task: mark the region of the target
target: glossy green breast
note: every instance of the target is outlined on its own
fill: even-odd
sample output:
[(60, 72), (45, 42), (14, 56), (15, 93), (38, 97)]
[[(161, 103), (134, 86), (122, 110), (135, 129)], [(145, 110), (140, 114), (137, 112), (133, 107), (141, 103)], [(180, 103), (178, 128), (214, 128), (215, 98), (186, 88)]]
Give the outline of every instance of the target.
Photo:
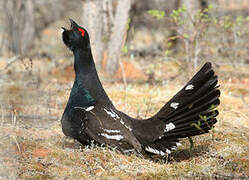
[(75, 81), (71, 91), (67, 106), (67, 108), (71, 108), (78, 107), (87, 108), (87, 107), (95, 105), (95, 101), (90, 94), (89, 91), (88, 91), (84, 88), (82, 84), (81, 84), (76, 81)]

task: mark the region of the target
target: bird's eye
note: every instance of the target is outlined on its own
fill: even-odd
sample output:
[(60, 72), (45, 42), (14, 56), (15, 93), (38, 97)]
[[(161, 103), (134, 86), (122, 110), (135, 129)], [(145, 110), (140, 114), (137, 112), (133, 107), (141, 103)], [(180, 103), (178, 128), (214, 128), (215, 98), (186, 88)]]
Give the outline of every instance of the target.
[(79, 28), (78, 27), (78, 31), (82, 32), (81, 33), (81, 36), (84, 37), (85, 33), (85, 31), (83, 29)]

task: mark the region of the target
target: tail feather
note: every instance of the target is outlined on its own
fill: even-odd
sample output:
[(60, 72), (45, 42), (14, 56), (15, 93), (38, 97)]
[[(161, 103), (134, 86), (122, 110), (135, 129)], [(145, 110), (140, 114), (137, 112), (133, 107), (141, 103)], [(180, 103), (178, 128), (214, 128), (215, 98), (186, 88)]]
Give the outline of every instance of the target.
[(154, 154), (165, 155), (166, 153), (168, 154), (172, 153), (170, 152), (176, 150), (177, 147), (181, 145), (179, 142), (179, 140), (174, 138), (173, 139), (167, 138), (163, 137), (165, 138), (163, 138), (159, 140), (157, 140), (153, 143), (145, 147), (145, 150), (150, 153)]
[(218, 115), (218, 111), (217, 111), (212, 114), (213, 115), (208, 116), (205, 120), (196, 119), (180, 125), (175, 129), (166, 134), (167, 137), (174, 136), (172, 137), (182, 138), (184, 135), (185, 137), (194, 136), (191, 131), (201, 131), (205, 129), (206, 128), (208, 128), (209, 131), (217, 121), (215, 117)]
[[(177, 113), (181, 113), (182, 112), (181, 109), (193, 103), (193, 101), (195, 101), (206, 95), (206, 94), (214, 89), (218, 81), (216, 76), (211, 77), (208, 75), (207, 74), (208, 78), (203, 79), (205, 80), (204, 84), (202, 81), (200, 82), (187, 83), (189, 84), (179, 92), (156, 114), (157, 118), (161, 118), (165, 120), (169, 119)], [(177, 103), (180, 105), (176, 108), (172, 108), (172, 103)], [(188, 85), (192, 85), (194, 89), (190, 90), (186, 90), (186, 89), (188, 86)], [(196, 78), (199, 79), (201, 78)]]
[(186, 117), (188, 118), (184, 119), (183, 123), (180, 123), (176, 124), (176, 123), (174, 124), (178, 127), (169, 132), (170, 133), (183, 130), (188, 128), (189, 126), (190, 128), (189, 124), (191, 124), (195, 122), (199, 122), (197, 121), (200, 120), (201, 117), (201, 120), (207, 121), (212, 118), (216, 117), (218, 115), (218, 111), (217, 110), (210, 112), (209, 112), (202, 115), (191, 117), (193, 116), (189, 117)]
[(175, 137), (182, 138), (194, 136), (206, 133), (208, 133), (210, 129), (211, 129), (215, 126), (212, 126), (217, 122), (216, 118), (213, 119), (207, 122), (202, 122), (202, 125), (197, 128), (192, 128), (191, 130), (187, 129), (185, 129), (181, 131), (173, 133), (172, 133), (168, 136), (166, 137), (172, 137), (170, 136)]
[(152, 142), (145, 144), (155, 150), (157, 150), (161, 154), (167, 150), (171, 150), (176, 146), (177, 142), (179, 142), (178, 138), (182, 138), (208, 133), (210, 129), (212, 129), (214, 125), (217, 121), (216, 117), (220, 113), (215, 109), (220, 103), (220, 99), (219, 101), (220, 94), (217, 77), (212, 69), (211, 63), (206, 63), (197, 74), (195, 74), (191, 80), (163, 107), (161, 109), (158, 113), (149, 120), (156, 122), (160, 121), (160, 122), (165, 124), (165, 128), (159, 132), (156, 131), (154, 135), (155, 138), (157, 133), (159, 137)]
[[(197, 116), (201, 113), (208, 111), (210, 111), (219, 105), (219, 99), (217, 99), (219, 96), (219, 91), (216, 96), (214, 96), (212, 100), (204, 104), (202, 104), (206, 99), (198, 101), (191, 106), (192, 110), (190, 110), (186, 108), (184, 112), (182, 114), (178, 114), (171, 118), (170, 121), (175, 121), (176, 124), (181, 122), (183, 121), (176, 121), (179, 119), (188, 116), (190, 120), (193, 117)], [(208, 97), (206, 98), (210, 98), (212, 97)], [(187, 111), (188, 110), (190, 111)]]
[[(159, 115), (159, 118), (165, 119), (163, 120), (166, 121), (179, 114), (180, 114), (187, 109), (186, 108), (190, 106), (195, 104), (197, 101), (202, 102), (207, 102), (202, 100), (202, 98), (203, 98), (214, 89), (218, 81), (217, 82), (217, 77), (212, 77), (214, 78), (209, 79), (204, 85), (195, 91), (190, 94), (186, 94), (189, 92), (184, 92), (184, 90), (182, 90), (178, 93), (178, 97), (176, 99), (175, 97), (173, 98), (166, 104), (164, 112)], [(173, 111), (172, 110), (171, 105), (174, 101), (175, 102), (179, 103), (179, 107)], [(167, 113), (167, 111), (172, 111), (169, 113)], [(168, 109), (170, 110), (167, 110)]]
[(218, 99), (220, 95), (220, 91), (215, 88), (216, 89), (214, 89), (207, 93), (205, 95), (198, 99), (192, 102), (193, 106), (192, 106), (193, 108), (199, 106), (204, 102), (206, 102), (212, 99), (216, 99), (214, 98)]
[[(211, 100), (213, 101), (207, 102), (190, 110), (177, 116), (174, 116), (176, 117), (170, 119), (169, 122), (174, 122), (174, 124), (181, 123), (196, 116), (200, 116), (198, 115), (209, 112), (214, 108), (216, 108), (220, 103), (219, 99), (215, 99), (217, 98), (213, 99)], [(185, 118), (188, 117), (187, 119)]]
[(180, 115), (182, 114), (180, 113), (187, 112), (187, 110), (191, 108), (193, 109), (201, 105), (202, 105), (203, 102), (206, 102), (213, 98), (218, 98), (220, 96), (220, 92), (219, 90), (215, 88), (216, 89), (214, 89), (207, 93), (203, 96), (198, 99), (190, 101), (191, 102), (187, 104), (170, 116), (164, 119), (165, 118), (161, 118), (166, 122), (170, 120), (172, 121), (174, 119), (171, 119)]

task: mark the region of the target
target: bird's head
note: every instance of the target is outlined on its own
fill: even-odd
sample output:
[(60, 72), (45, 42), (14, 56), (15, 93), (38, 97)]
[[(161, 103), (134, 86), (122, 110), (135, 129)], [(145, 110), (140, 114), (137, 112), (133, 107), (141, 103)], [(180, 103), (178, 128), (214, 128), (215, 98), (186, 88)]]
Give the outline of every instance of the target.
[(73, 51), (79, 49), (84, 50), (88, 50), (86, 49), (90, 48), (89, 36), (88, 33), (84, 28), (80, 26), (75, 22), (71, 19), (70, 18), (71, 25), (70, 29), (65, 29), (67, 28), (62, 27), (63, 31), (62, 36), (63, 41), (67, 47)]

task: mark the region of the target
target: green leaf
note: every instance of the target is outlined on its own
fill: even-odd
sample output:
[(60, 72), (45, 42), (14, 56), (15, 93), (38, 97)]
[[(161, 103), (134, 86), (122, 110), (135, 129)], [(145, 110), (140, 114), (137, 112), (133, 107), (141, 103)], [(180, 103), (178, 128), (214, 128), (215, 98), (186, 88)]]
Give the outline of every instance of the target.
[(227, 16), (226, 16), (224, 20), (224, 29), (227, 30), (231, 29), (234, 25), (233, 21), (232, 21), (231, 17)]
[(128, 50), (127, 46), (124, 46), (121, 51), (126, 54), (127, 52), (128, 54)]
[(168, 48), (172, 47), (173, 43), (172, 42), (168, 42), (167, 45)]
[(190, 143), (190, 151), (191, 153), (194, 146), (194, 143), (191, 137), (188, 137), (188, 139)]
[(216, 106), (213, 104), (212, 103), (209, 109), (211, 110), (215, 109)]
[(166, 50), (165, 52), (165, 56), (167, 56), (172, 52), (170, 50)]
[(184, 38), (189, 39), (189, 35), (185, 33), (183, 35)]
[(213, 23), (215, 24), (219, 23), (218, 22), (217, 18), (212, 18)]
[(199, 115), (199, 116), (202, 120), (207, 121), (207, 116), (205, 116)]
[(131, 18), (128, 18), (126, 26), (126, 30), (129, 30), (130, 26)]
[(239, 25), (241, 25), (243, 22), (243, 17), (242, 16), (238, 16), (236, 19), (236, 23)]
[(176, 18), (179, 17), (180, 13), (176, 10), (173, 10), (171, 14), (170, 13), (170, 17)]
[(200, 126), (200, 121), (197, 122), (199, 123), (191, 123), (191, 126), (193, 126), (197, 129), (201, 131), (202, 131), (202, 130)]
[(153, 17), (157, 18), (158, 20), (162, 19), (165, 15), (165, 11), (155, 10), (149, 10), (147, 11), (148, 13), (149, 14)]
[(213, 5), (211, 4), (209, 4), (208, 7), (208, 9), (213, 9)]
[(180, 8), (181, 12), (185, 12), (187, 9), (185, 5), (184, 5)]

